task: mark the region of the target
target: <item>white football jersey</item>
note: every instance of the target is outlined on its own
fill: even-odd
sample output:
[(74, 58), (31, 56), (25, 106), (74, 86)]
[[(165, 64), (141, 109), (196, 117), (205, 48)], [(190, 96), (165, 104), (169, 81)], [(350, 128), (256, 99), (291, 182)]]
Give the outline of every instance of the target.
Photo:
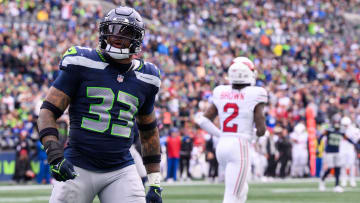
[(268, 103), (268, 97), (267, 92), (264, 88), (255, 86), (249, 86), (244, 88), (240, 90), (232, 89), (232, 85), (221, 85), (216, 87), (213, 91), (213, 99), (212, 101), (216, 107), (218, 111), (219, 118), (221, 130), (224, 134), (228, 135), (245, 136), (248, 140), (253, 133), (254, 114), (254, 110), (257, 104), (262, 103)]
[[(357, 143), (359, 141), (360, 137), (360, 129), (356, 128), (355, 126), (351, 125), (346, 130), (346, 131), (345, 135), (354, 142)], [(354, 152), (355, 150), (354, 145), (352, 144), (348, 141), (344, 139), (342, 139), (340, 143), (340, 149), (339, 147), (340, 153), (347, 152)]]

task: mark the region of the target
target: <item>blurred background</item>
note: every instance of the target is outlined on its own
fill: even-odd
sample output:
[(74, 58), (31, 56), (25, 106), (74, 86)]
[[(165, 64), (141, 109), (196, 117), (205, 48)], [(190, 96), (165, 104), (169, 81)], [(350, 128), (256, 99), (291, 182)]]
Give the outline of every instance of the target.
[[(265, 137), (252, 140), (252, 180), (266, 182), (281, 178), (292, 178), (315, 177), (321, 175), (323, 144), (317, 142), (317, 138), (331, 125), (332, 121), (348, 117), (356, 129), (360, 124), (359, 88), (360, 78), (360, 51), (359, 47), (360, 25), (360, 0), (255, 0), (251, 1), (235, 0), (160, 0), (154, 1), (136, 0), (132, 1), (66, 0), (0, 0), (0, 181), (12, 181), (16, 183), (51, 183), (46, 158), (38, 139), (36, 120), (44, 97), (59, 71), (58, 65), (62, 55), (69, 47), (76, 45), (94, 48), (98, 46), (98, 27), (100, 19), (111, 9), (120, 5), (133, 6), (146, 20), (146, 34), (139, 57), (155, 64), (160, 68), (162, 76), (162, 87), (157, 97), (156, 108), (163, 152), (162, 171), (165, 182), (177, 182), (201, 180), (222, 182), (222, 170), (218, 168), (214, 153), (217, 139), (199, 128), (193, 121), (194, 114), (205, 110), (211, 100), (213, 87), (227, 83), (225, 78), (226, 72), (234, 57), (245, 56), (253, 61), (258, 72), (257, 85), (262, 86), (269, 92), (269, 103), (266, 109), (266, 122), (268, 130)], [(68, 125), (68, 117), (65, 113), (58, 121), (61, 137), (66, 140)], [(174, 174), (167, 174), (167, 158), (178, 159)], [(302, 156), (300, 164), (294, 166), (295, 156)], [(357, 158), (355, 175), (359, 176), (359, 162)]]

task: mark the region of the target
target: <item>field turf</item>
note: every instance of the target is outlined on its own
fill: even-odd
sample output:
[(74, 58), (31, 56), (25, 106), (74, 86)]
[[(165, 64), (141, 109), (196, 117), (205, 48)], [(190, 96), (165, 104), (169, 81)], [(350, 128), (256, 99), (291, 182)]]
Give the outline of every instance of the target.
[[(360, 186), (353, 188), (345, 188), (345, 193), (336, 193), (332, 192), (334, 182), (330, 179), (327, 183), (327, 191), (323, 192), (319, 192), (317, 188), (318, 184), (316, 179), (309, 180), (302, 180), (278, 181), (263, 183), (251, 183), (247, 203), (332, 203), (356, 203), (360, 202)], [(164, 184), (163, 201), (165, 203), (218, 203), (222, 202), (224, 188), (224, 184), (215, 184), (204, 182), (192, 182), (194, 183), (184, 182), (186, 183)], [(0, 187), (0, 203), (43, 203), (48, 202), (51, 191), (51, 185), (10, 185), (2, 184)], [(98, 198), (93, 203), (99, 203)], [(359, 180), (357, 185), (360, 185)]]

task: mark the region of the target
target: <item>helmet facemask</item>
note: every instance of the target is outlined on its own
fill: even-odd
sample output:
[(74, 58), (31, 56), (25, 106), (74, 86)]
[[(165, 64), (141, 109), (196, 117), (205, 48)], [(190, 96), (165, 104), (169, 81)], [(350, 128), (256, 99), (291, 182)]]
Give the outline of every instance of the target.
[(99, 31), (100, 31), (100, 35), (99, 39), (100, 43), (100, 48), (102, 49), (114, 59), (125, 59), (130, 58), (131, 55), (139, 53), (141, 50), (141, 46), (145, 33), (145, 27), (142, 19), (139, 13), (132, 8), (122, 6), (115, 9), (113, 9), (108, 13), (100, 24)]
[(117, 59), (125, 59), (130, 57), (130, 55), (139, 53), (141, 50), (141, 45), (143, 38), (144, 34), (144, 30), (137, 28), (134, 26), (124, 24), (114, 23), (101, 23), (100, 28), (101, 44), (101, 48), (105, 50), (112, 58)]

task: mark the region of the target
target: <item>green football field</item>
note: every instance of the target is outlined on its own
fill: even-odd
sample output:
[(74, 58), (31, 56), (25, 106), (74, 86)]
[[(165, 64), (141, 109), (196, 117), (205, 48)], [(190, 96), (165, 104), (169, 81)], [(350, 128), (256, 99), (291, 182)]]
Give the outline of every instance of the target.
[[(265, 183), (251, 183), (247, 203), (317, 203), (360, 203), (360, 186), (353, 188), (345, 188), (345, 193), (336, 193), (332, 192), (333, 185), (333, 181), (329, 180), (327, 184), (327, 192), (319, 192), (317, 188), (317, 180), (313, 179), (311, 180), (288, 181)], [(164, 185), (163, 202), (168, 203), (217, 203), (221, 202), (224, 188), (224, 184), (212, 184), (204, 182), (186, 183), (180, 184), (168, 184)], [(21, 203), (25, 202), (36, 203), (44, 203), (48, 201), (51, 190), (51, 185), (2, 185), (0, 188), (0, 203)], [(94, 202), (98, 203), (97, 198)]]

